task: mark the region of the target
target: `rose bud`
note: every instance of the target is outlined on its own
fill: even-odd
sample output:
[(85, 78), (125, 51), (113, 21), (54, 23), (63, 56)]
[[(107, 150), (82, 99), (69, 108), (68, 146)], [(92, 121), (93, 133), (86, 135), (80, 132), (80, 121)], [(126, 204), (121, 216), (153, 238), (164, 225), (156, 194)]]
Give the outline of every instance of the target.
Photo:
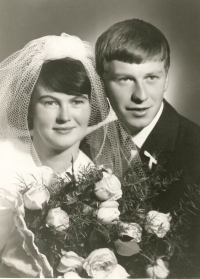
[(148, 265), (146, 271), (147, 276), (151, 278), (163, 279), (167, 278), (168, 274), (169, 276), (169, 271), (164, 262), (162, 259), (157, 259), (155, 264), (151, 265)]
[(117, 260), (114, 254), (110, 249), (106, 248), (100, 248), (102, 249), (97, 249), (92, 252), (85, 260), (83, 264), (83, 266), (89, 276), (93, 278), (99, 278), (103, 279), (107, 277), (110, 273), (111, 274), (117, 265)]
[(126, 235), (134, 239), (135, 242), (139, 243), (141, 240), (142, 232), (142, 228), (136, 223), (130, 223), (120, 222), (119, 225), (120, 232), (120, 236)]
[(69, 218), (68, 214), (59, 207), (58, 208), (54, 208), (50, 210), (49, 210), (48, 214), (46, 218), (46, 224), (47, 226), (56, 228), (56, 230), (61, 231), (67, 229), (69, 226)]
[(115, 221), (119, 220), (120, 211), (116, 208), (103, 208), (105, 207), (101, 208), (97, 211), (97, 218), (104, 224), (113, 224), (117, 223)]
[(113, 200), (117, 200), (122, 197), (121, 183), (120, 182), (118, 178), (113, 174), (105, 172), (103, 172), (103, 178), (99, 182), (95, 183), (94, 192), (96, 196), (100, 201)]
[(102, 202), (99, 206), (99, 208), (118, 208), (119, 207), (119, 203), (116, 201), (104, 201), (106, 202)]
[(28, 191), (23, 194), (23, 198), (25, 207), (31, 210), (37, 210), (42, 209), (44, 203), (49, 201), (50, 197), (49, 191), (48, 191), (46, 187), (42, 186), (38, 187), (31, 187)]
[(69, 273), (69, 271), (80, 273), (81, 272), (83, 267), (82, 265), (84, 260), (83, 258), (78, 256), (75, 252), (71, 251), (67, 252), (66, 252), (60, 260), (60, 262), (58, 266), (57, 270), (62, 273)]
[(171, 218), (170, 213), (168, 213), (166, 214), (155, 211), (149, 211), (147, 215), (146, 223), (145, 228), (149, 233), (155, 233), (159, 238), (163, 238), (170, 229), (170, 223), (172, 216)]

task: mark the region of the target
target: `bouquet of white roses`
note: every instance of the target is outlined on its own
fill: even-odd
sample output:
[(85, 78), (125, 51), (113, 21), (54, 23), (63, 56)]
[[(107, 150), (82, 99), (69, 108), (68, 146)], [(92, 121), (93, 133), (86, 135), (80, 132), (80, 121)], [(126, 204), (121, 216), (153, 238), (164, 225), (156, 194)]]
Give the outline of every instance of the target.
[[(148, 181), (135, 182), (130, 171), (121, 182), (112, 172), (103, 168), (91, 167), (84, 169), (77, 180), (69, 172), (63, 177), (53, 175), (53, 171), (46, 167), (40, 167), (35, 174), (27, 174), (21, 179), (22, 185), (21, 193), (15, 198), (13, 210), (13, 230), (18, 238), (18, 245), (14, 246), (12, 237), (5, 237), (4, 249), (2, 259), (4, 265), (12, 266), (12, 271), (20, 276), (41, 277), (61, 277), (68, 278), (72, 277), (113, 278), (121, 278), (147, 276), (153, 278), (166, 278), (170, 271), (168, 261), (176, 250), (181, 254), (181, 247), (184, 243), (184, 238), (178, 233), (185, 215), (183, 211), (178, 217), (174, 214), (158, 212), (153, 209), (153, 202), (159, 191), (167, 188), (171, 181), (162, 181), (157, 173), (148, 178)], [(10, 200), (9, 195), (4, 193), (1, 198)], [(12, 245), (12, 254), (8, 252)]]

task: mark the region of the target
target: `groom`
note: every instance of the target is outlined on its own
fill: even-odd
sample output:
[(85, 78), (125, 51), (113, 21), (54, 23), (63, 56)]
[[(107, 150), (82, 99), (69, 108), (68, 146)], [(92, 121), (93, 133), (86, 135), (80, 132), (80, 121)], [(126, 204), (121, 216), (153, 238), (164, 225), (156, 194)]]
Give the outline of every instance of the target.
[[(112, 106), (116, 113), (124, 129), (130, 133), (133, 141), (137, 147), (142, 161), (147, 163), (151, 169), (157, 164), (161, 165), (165, 170), (166, 175), (172, 175), (178, 172), (180, 176), (179, 182), (174, 184), (166, 191), (162, 191), (157, 202), (157, 209), (162, 212), (168, 212), (177, 206), (179, 198), (184, 192), (187, 185), (195, 184), (200, 185), (200, 127), (178, 114), (176, 110), (164, 99), (164, 93), (167, 89), (169, 80), (168, 73), (170, 65), (170, 48), (167, 40), (161, 31), (154, 26), (148, 23), (138, 19), (133, 19), (117, 23), (112, 26), (99, 37), (96, 44), (96, 60), (97, 70), (104, 82), (107, 94)], [(198, 238), (198, 218), (194, 218), (191, 239), (195, 240), (190, 248), (200, 257), (199, 248), (200, 244)], [(179, 276), (195, 276), (200, 275), (184, 266), (178, 270)]]

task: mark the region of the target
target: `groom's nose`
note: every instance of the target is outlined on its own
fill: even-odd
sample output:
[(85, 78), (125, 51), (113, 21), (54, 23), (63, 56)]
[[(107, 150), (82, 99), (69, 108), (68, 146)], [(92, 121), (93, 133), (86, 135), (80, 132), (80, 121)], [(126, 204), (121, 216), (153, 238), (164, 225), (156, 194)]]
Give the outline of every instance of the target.
[(139, 104), (145, 101), (148, 97), (147, 93), (143, 84), (141, 83), (143, 82), (135, 82), (133, 85), (132, 91), (131, 100), (132, 101), (137, 104)]

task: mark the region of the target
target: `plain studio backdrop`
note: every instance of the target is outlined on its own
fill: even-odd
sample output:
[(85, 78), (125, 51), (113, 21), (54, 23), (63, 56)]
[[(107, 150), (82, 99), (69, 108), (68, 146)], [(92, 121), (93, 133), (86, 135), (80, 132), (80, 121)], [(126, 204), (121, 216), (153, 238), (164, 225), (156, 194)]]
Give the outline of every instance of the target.
[(14, 52), (20, 49), (31, 40), (48, 35), (59, 35), (63, 32), (73, 35), (78, 35), (81, 39), (95, 44), (96, 40), (101, 33), (114, 23), (127, 19), (136, 18), (142, 19), (153, 24), (163, 32), (168, 40), (171, 47), (171, 57), (170, 80), (169, 87), (165, 95), (166, 99), (183, 115), (200, 125), (200, 114), (199, 112), (200, 100), (200, 0), (0, 0), (0, 62)]

